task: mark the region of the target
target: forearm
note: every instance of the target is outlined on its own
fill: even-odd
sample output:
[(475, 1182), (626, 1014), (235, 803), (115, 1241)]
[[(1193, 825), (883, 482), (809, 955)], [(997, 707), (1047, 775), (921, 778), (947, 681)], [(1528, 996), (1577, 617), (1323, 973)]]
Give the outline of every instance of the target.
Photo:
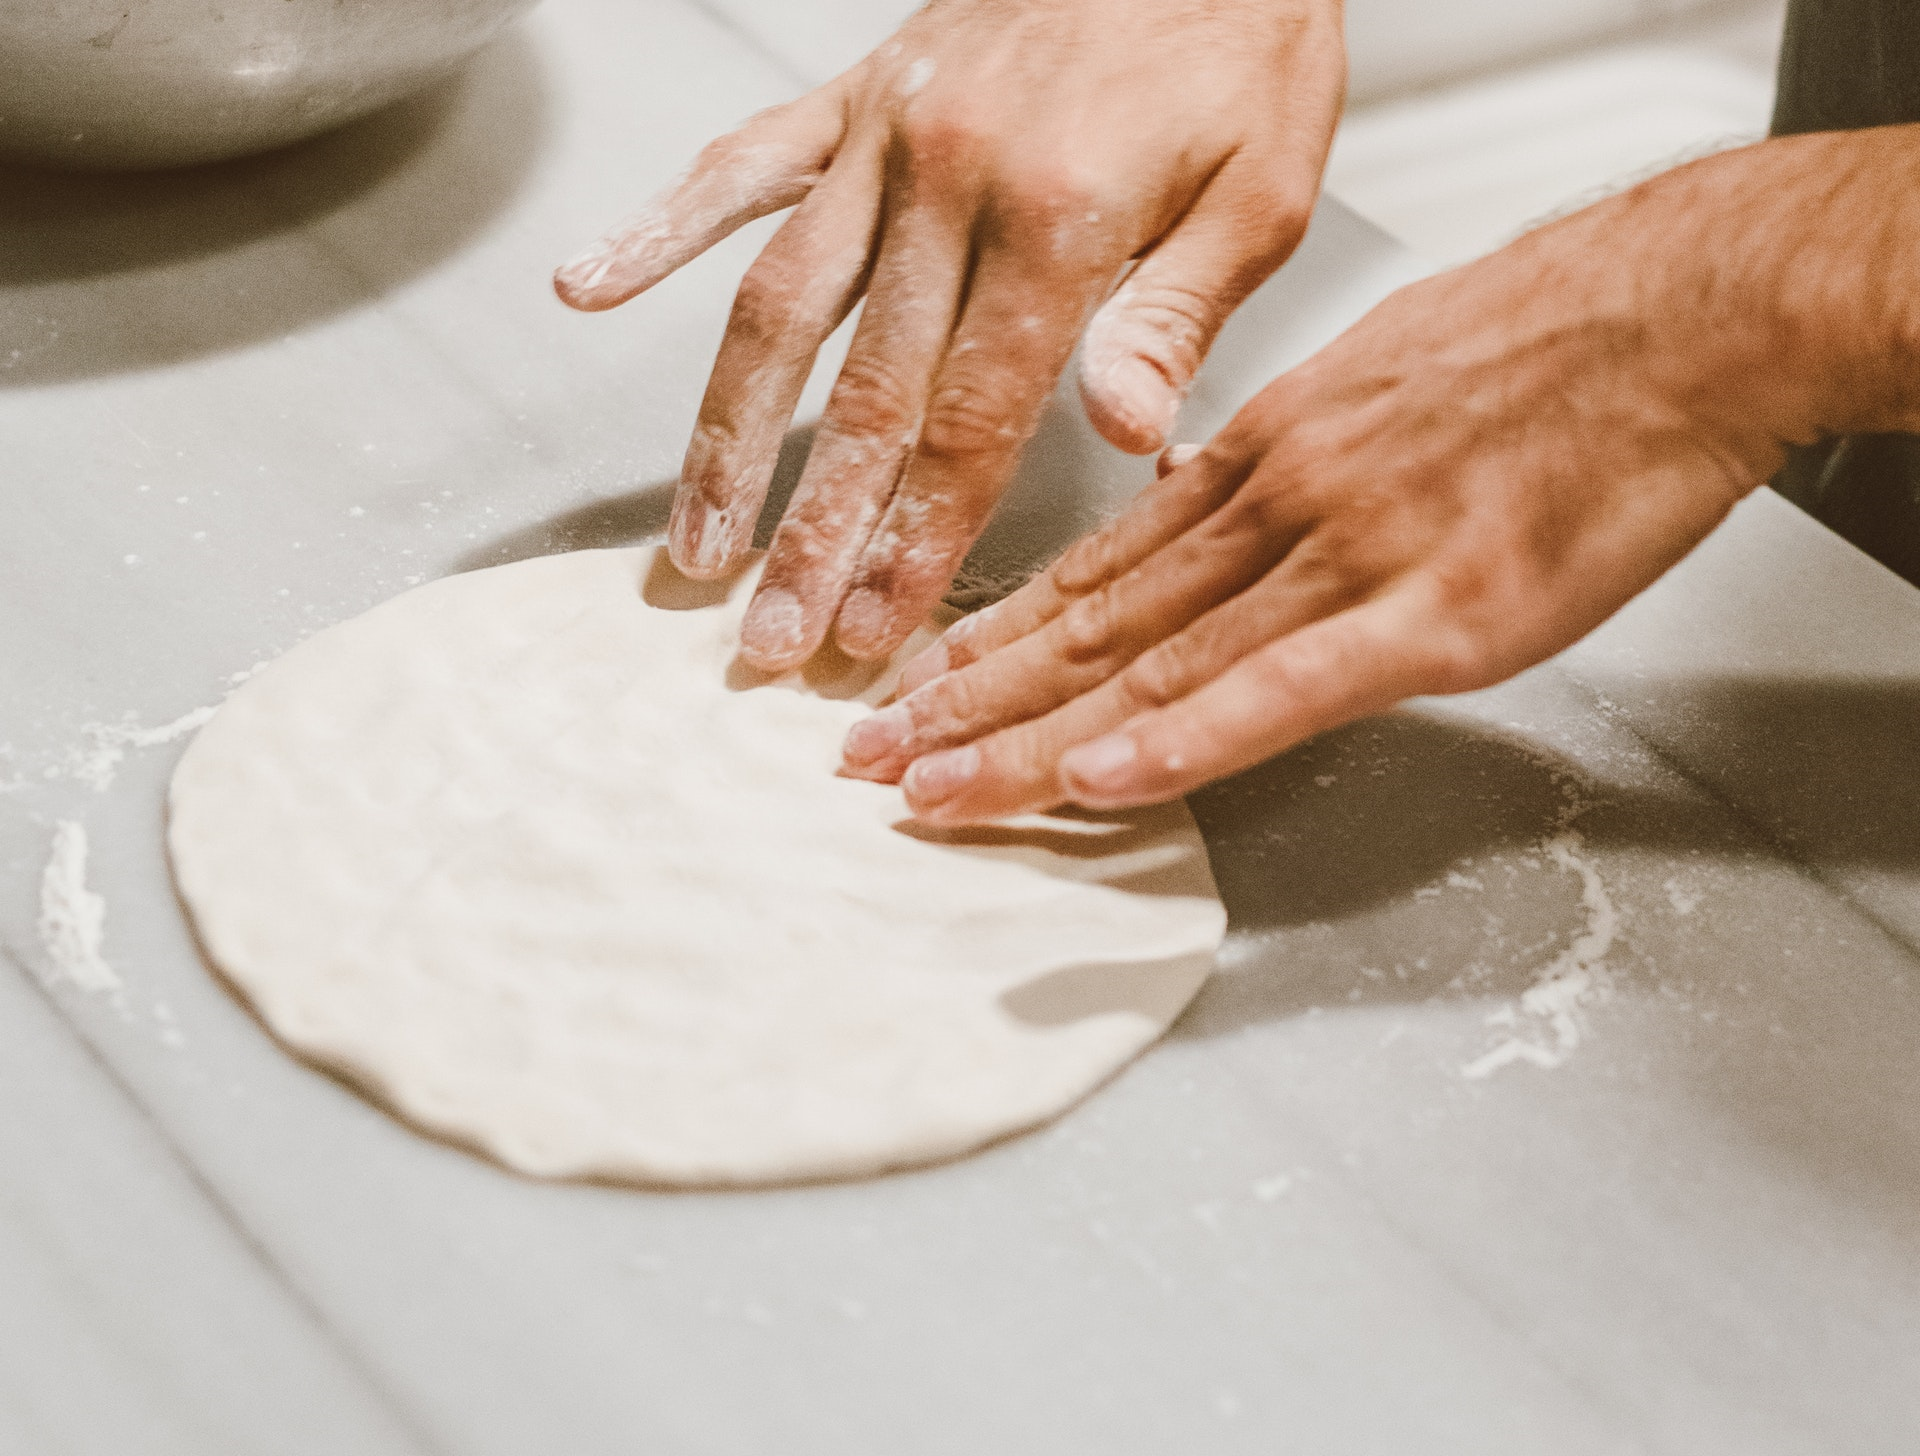
[(1771, 141), (1685, 167), (1540, 229), (1479, 261), (1401, 289), (1325, 349), (1261, 391), (1201, 453), (1014, 597), (951, 633), (929, 668), (909, 667), (913, 690), (848, 740), (848, 771), (902, 781), (914, 812), (956, 824), (1072, 802), (1105, 808), (1169, 797), (1407, 696), (1483, 688), (1577, 640), (1681, 557), (1783, 462), (1786, 445), (1841, 431), (1919, 429), (1920, 127)]
[[(1750, 442), (1752, 468), (1771, 475), (1779, 448), (1836, 433), (1920, 430), (1920, 125), (1774, 139), (1682, 167), (1524, 238), (1510, 248), (1515, 266), (1538, 269), (1544, 295), (1583, 257), (1595, 272), (1563, 281), (1589, 293), (1599, 317), (1617, 319), (1623, 340), (1650, 368), (1670, 374), (1674, 398), (1688, 401), (1703, 423)], [(1572, 249), (1561, 232), (1585, 233)]]

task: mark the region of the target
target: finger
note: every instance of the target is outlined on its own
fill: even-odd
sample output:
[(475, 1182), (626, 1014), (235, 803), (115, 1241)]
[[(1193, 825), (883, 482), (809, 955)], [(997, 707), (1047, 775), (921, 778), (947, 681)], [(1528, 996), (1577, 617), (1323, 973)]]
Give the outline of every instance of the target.
[[(1267, 638), (1327, 611), (1330, 583), (1338, 579), (1312, 549), (1275, 571), (1306, 530), (1308, 521), (1282, 522), (1270, 505), (1258, 510), (1231, 503), (1128, 574), (1072, 604), (1045, 626), (968, 666), (928, 684), (852, 727), (846, 740), (843, 769), (857, 776), (890, 782), (921, 756), (1038, 718), (1118, 680), (1108, 695), (1123, 706), (1105, 711), (1104, 728), (1195, 687)], [(1047, 771), (1073, 738), (1031, 758)]]
[(1156, 461), (1156, 473), (1158, 477), (1163, 478), (1189, 463), (1199, 455), (1203, 447), (1196, 443), (1182, 443), (1168, 446), (1159, 456)]
[(948, 208), (907, 204), (884, 229), (867, 303), (845, 364), (833, 388), (798, 488), (773, 541), (763, 577), (742, 626), (742, 653), (753, 667), (772, 672), (786, 671), (808, 658), (823, 643), (861, 552), (892, 495), (918, 430), (930, 379), (952, 329), (966, 275), (970, 247), (965, 223)]
[(932, 385), (916, 446), (881, 525), (866, 545), (834, 630), (841, 649), (862, 660), (886, 657), (918, 627), (944, 592), (1009, 482), (1108, 271), (1103, 260), (1059, 260), (1033, 252), (1029, 240), (1038, 229), (1023, 226), (1011, 237), (990, 241), (974, 268), (965, 308)]
[(632, 217), (556, 271), (553, 286), (562, 300), (578, 310), (597, 311), (614, 307), (649, 288), (749, 221), (799, 203), (825, 172), (845, 132), (845, 112), (840, 88), (828, 85), (790, 104), (758, 114), (737, 130), (709, 143), (686, 172)]
[(1454, 632), (1437, 628), (1432, 593), (1405, 590), (1334, 616), (1265, 646), (1195, 693), (1122, 729), (1076, 747), (1060, 760), (1061, 785), (1069, 800), (1091, 808), (1116, 808), (1166, 800), (1262, 761), (1321, 732), (1419, 694), (1464, 691), (1483, 684), (1471, 650)]
[(683, 465), (669, 532), (670, 551), (677, 568), (696, 579), (725, 575), (749, 547), (786, 432), (820, 346), (846, 316), (863, 289), (880, 203), (879, 158), (873, 153), (863, 157), (841, 156), (826, 178), (782, 226), (742, 279)]
[(1052, 712), (980, 739), (975, 757), (950, 765), (951, 751), (917, 759), (905, 779), (911, 809), (937, 822), (974, 822), (1051, 807), (1071, 796), (1061, 777), (1062, 758), (1077, 747), (1142, 719), (1199, 691), (1266, 646), (1356, 605), (1367, 585), (1305, 545), (1253, 587), (1213, 609), (1137, 656), (1122, 670)]
[(1112, 444), (1134, 454), (1161, 449), (1199, 368), (1227, 317), (1297, 248), (1311, 213), (1318, 166), (1276, 165), (1263, 153), (1242, 152), (1227, 160), (1179, 222), (1140, 261), (1088, 324), (1080, 367), (1080, 391), (1091, 423)]
[(1221, 436), (1188, 466), (1149, 485), (1118, 518), (1069, 547), (1047, 570), (998, 603), (957, 622), (939, 641), (908, 665), (901, 679), (901, 693), (911, 692), (945, 672), (962, 668), (1043, 627), (1072, 604), (1135, 568), (1150, 555), (1209, 516), (1235, 492), (1254, 464), (1255, 452)]

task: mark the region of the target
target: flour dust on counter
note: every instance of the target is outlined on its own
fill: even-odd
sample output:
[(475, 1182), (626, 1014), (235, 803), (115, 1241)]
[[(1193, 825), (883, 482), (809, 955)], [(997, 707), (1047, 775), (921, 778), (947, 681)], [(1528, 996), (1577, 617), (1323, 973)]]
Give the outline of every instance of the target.
[(1118, 813), (1033, 816), (988, 829), (936, 830), (911, 819), (897, 788), (837, 776), (843, 734), (891, 690), (896, 668), (825, 656), (779, 680), (752, 674), (733, 652), (754, 574), (724, 584), (688, 582), (653, 548), (547, 556), (439, 580), (313, 637), (242, 685), (191, 743), (171, 784), (169, 842), (177, 883), (211, 958), (288, 1047), (351, 1080), (414, 1125), (534, 1175), (722, 1187), (854, 1176), (951, 1157), (1047, 1120), (1087, 1094), (1163, 1033), (1210, 973), (1226, 917), (1194, 822), (1183, 804)]
[(56, 824), (49, 857), (42, 875), (38, 929), (49, 959), (52, 980), (68, 982), (81, 990), (118, 997), (124, 988), (120, 979), (103, 954), (106, 908), (105, 898), (87, 885), (88, 836), (82, 823), (64, 819)]

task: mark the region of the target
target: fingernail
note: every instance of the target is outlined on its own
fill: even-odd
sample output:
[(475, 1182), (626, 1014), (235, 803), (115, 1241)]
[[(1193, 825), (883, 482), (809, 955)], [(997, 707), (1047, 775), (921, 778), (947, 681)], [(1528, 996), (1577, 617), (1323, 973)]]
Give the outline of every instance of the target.
[(1131, 737), (1122, 733), (1113, 733), (1078, 746), (1063, 756), (1060, 763), (1061, 776), (1070, 787), (1081, 786), (1098, 793), (1121, 792), (1127, 787), (1124, 780), (1138, 756), (1137, 746)]
[(1108, 403), (1144, 433), (1163, 438), (1172, 428), (1181, 401), (1177, 392), (1170, 388), (1164, 375), (1146, 360), (1136, 355), (1128, 355), (1111, 362), (1099, 382)]
[(942, 640), (933, 644), (908, 663), (901, 675), (897, 691), (903, 697), (948, 671), (949, 659), (946, 641)]
[(843, 748), (843, 761), (851, 766), (866, 766), (884, 758), (898, 756), (904, 751), (913, 728), (912, 715), (904, 706), (897, 704), (884, 709), (854, 724), (847, 734)]
[(591, 244), (556, 270), (555, 281), (564, 296), (583, 299), (603, 284), (614, 267), (618, 252), (611, 238), (603, 238)]
[(1183, 443), (1170, 446), (1161, 457), (1161, 474), (1167, 474), (1184, 467), (1198, 457), (1204, 447), (1196, 443)]
[(849, 594), (840, 611), (836, 628), (836, 637), (842, 647), (854, 655), (873, 650), (886, 639), (892, 623), (892, 616), (885, 598), (871, 588), (857, 588)]
[(925, 805), (937, 805), (953, 797), (976, 777), (981, 767), (981, 755), (977, 746), (971, 745), (924, 756), (914, 762), (903, 779), (903, 787), (911, 799)]
[(760, 592), (753, 601), (741, 626), (741, 644), (750, 656), (768, 660), (779, 660), (791, 655), (804, 641), (804, 619), (800, 602), (792, 593), (780, 588), (770, 588)]
[(725, 550), (726, 521), (695, 492), (676, 505), (670, 528), (671, 555), (682, 570), (694, 575), (708, 575), (718, 567)]

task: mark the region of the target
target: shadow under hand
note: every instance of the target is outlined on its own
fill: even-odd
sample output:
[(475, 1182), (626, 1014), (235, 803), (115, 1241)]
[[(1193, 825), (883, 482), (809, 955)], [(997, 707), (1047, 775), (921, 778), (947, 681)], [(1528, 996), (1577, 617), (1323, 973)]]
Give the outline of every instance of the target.
[[(459, 73), (419, 94), (333, 133), (268, 155), (167, 173), (67, 174), (0, 165), (0, 386), (23, 387), (156, 367), (269, 339), (376, 299), (458, 251), (513, 201), (544, 151), (550, 98), (538, 55), (528, 36), (515, 31), (484, 50)], [(351, 251), (306, 229), (330, 215), (353, 211)]]
[(1437, 995), (1515, 996), (1587, 925), (1582, 878), (1542, 850), (1549, 839), (1572, 827), (1591, 845), (1631, 844), (1683, 851), (1729, 847), (1736, 832), (1705, 800), (1609, 790), (1590, 804), (1579, 773), (1528, 744), (1448, 718), (1406, 710), (1347, 726), (1192, 796), (1189, 802), (1203, 833), (1229, 919), (1230, 944), (1222, 966), (1175, 1030), (1178, 1035), (1212, 1035), (1334, 1004), (1422, 1001)]
[(1824, 678), (1698, 677), (1672, 681), (1642, 680), (1595, 684), (1618, 702), (1643, 704), (1648, 711), (1634, 713), (1635, 727), (1707, 783), (1736, 777), (1739, 806), (1784, 853), (1801, 861), (1894, 872), (1920, 872), (1920, 681)]
[[(997, 601), (1039, 571), (1079, 536), (1093, 529), (1152, 477), (1151, 460), (1126, 456), (1100, 441), (1078, 407), (1056, 392), (1024, 454), (1018, 472), (991, 521), (969, 553), (944, 601), (964, 613)], [(531, 524), (463, 555), (453, 569), (467, 571), (565, 551), (634, 545), (660, 537), (667, 530), (677, 480), (653, 482), (623, 495), (606, 498)], [(784, 437), (752, 541), (755, 549), (766, 549), (799, 484), (818, 429), (817, 422), (790, 429)]]
[[(677, 480), (655, 482), (624, 495), (605, 498), (529, 525), (465, 554), (454, 565), (455, 572), (464, 572), (562, 552), (630, 546), (662, 537), (669, 524)], [(755, 528), (754, 548), (765, 549), (797, 486), (816, 433), (814, 424), (790, 430), (784, 437), (767, 496)]]
[(1031, 1027), (1055, 1028), (1106, 1015), (1127, 1012), (1158, 1023), (1173, 1018), (1186, 999), (1195, 977), (1205, 972), (1197, 957), (1188, 957), (1176, 971), (1163, 961), (1083, 963), (1056, 970), (1003, 992), (998, 1001), (1009, 1016)]

